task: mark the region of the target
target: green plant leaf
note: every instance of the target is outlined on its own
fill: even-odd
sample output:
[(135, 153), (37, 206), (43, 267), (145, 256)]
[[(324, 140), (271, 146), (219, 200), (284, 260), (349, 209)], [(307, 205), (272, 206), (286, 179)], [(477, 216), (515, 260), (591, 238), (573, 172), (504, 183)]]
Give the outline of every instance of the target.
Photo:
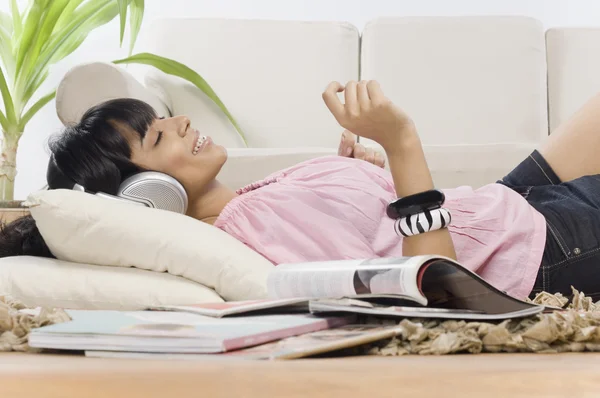
[(31, 107), (23, 116), (19, 122), (18, 127), (19, 131), (23, 131), (26, 125), (35, 114), (56, 96), (56, 91), (54, 91), (41, 98), (33, 105)]
[(42, 75), (37, 76), (37, 78), (29, 82), (24, 91), (21, 98), (24, 107), (26, 105), (35, 93), (47, 78), (50, 72), (46, 69)]
[(209, 97), (225, 114), (238, 132), (244, 143), (247, 147), (247, 141), (241, 129), (231, 114), (208, 83), (197, 73), (188, 67), (174, 60), (166, 58), (150, 53), (140, 53), (124, 59), (113, 61), (116, 64), (127, 64), (131, 63), (151, 65), (165, 73), (182, 78), (193, 84)]
[(0, 64), (3, 64), (5, 68), (7, 76), (9, 80), (14, 77), (15, 67), (15, 63), (11, 38), (12, 34), (12, 17), (3, 12), (0, 12)]
[(35, 60), (39, 55), (40, 51), (47, 42), (54, 30), (58, 20), (66, 8), (70, 0), (50, 0), (50, 3), (47, 8), (43, 21), (36, 37), (33, 49), (30, 53), (32, 58)]
[[(105, 7), (101, 9), (82, 9), (82, 13), (76, 12), (78, 18), (83, 17), (80, 24), (74, 29), (70, 30), (69, 37), (62, 44), (57, 46), (56, 42), (48, 45), (49, 51), (52, 46), (57, 47), (47, 64), (52, 64), (63, 59), (77, 49), (85, 40), (90, 32), (98, 27), (111, 21), (118, 13), (118, 9), (110, 2), (114, 0), (110, 0), (105, 2)], [(86, 3), (84, 7), (90, 4)]]
[(127, 12), (128, 5), (129, 1), (127, 0), (117, 0), (119, 9), (120, 21), (120, 46), (122, 46), (126, 24)]
[(54, 28), (58, 31), (64, 27), (70, 20), (75, 10), (84, 0), (70, 0), (67, 4), (60, 17), (56, 23), (56, 27)]
[(18, 7), (16, 1), (17, 0), (10, 0), (10, 9), (12, 16), (12, 24), (15, 37), (19, 38), (21, 36), (22, 32), (22, 23), (21, 18)]
[(0, 11), (0, 29), (6, 30), (5, 31), (9, 34), (11, 34), (13, 30), (13, 24), (11, 15), (5, 12)]
[(7, 131), (8, 129), (8, 122), (5, 115), (0, 110), (0, 127), (3, 131)]
[(75, 33), (70, 37), (69, 41), (64, 43), (54, 54), (48, 63), (49, 65), (59, 61), (65, 58), (78, 48), (85, 40), (88, 35), (88, 31), (80, 33)]
[(20, 72), (27, 76), (34, 67), (38, 60), (41, 50), (48, 41), (55, 27), (57, 21), (64, 10), (69, 0), (50, 0), (46, 8), (42, 21), (39, 22), (41, 26), (38, 30), (31, 44), (31, 48), (27, 53)]
[(15, 70), (15, 63), (14, 58), (12, 52), (12, 46), (10, 38), (1, 28), (0, 30), (0, 63), (4, 65), (9, 80), (14, 76)]
[(0, 67), (0, 92), (3, 101), (6, 114), (7, 123), (10, 125), (16, 124), (16, 118), (14, 106), (12, 97), (3, 72)]
[(144, 13), (145, 4), (144, 0), (132, 0), (130, 4), (130, 46), (128, 55), (131, 56), (142, 24)]
[(38, 32), (40, 21), (43, 19), (45, 0), (35, 0), (32, 7), (28, 12), (25, 19), (22, 30), (22, 35), (19, 40), (17, 47), (16, 66), (17, 78), (22, 71), (21, 67), (28, 51), (30, 50), (31, 44)]
[[(50, 64), (57, 62), (76, 49), (83, 41), (90, 31), (101, 25), (108, 23), (118, 15), (118, 7), (114, 0), (96, 0), (85, 3), (73, 13), (72, 17), (70, 22), (58, 32), (52, 35), (49, 42), (40, 54), (32, 70), (20, 76), (20, 80), (17, 84), (17, 90), (22, 90), (19, 92), (31, 92), (31, 88), (34, 82), (40, 82), (40, 77), (47, 73), (47, 69)], [(23, 106), (27, 104), (28, 97), (23, 100)]]

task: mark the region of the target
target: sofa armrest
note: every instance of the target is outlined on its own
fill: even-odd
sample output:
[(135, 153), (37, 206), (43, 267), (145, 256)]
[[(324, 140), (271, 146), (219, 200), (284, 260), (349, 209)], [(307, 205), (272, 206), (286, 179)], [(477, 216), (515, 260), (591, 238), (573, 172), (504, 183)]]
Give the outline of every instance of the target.
[(69, 70), (59, 84), (56, 97), (56, 107), (57, 115), (64, 125), (70, 125), (78, 122), (87, 109), (106, 100), (117, 98), (134, 98), (145, 101), (155, 109), (159, 116), (169, 116), (171, 113), (165, 104), (154, 94), (146, 88), (124, 69), (111, 63), (98, 62), (77, 65)]
[(333, 155), (337, 154), (337, 148), (326, 148), (313, 147), (309, 148), (228, 148), (228, 159), (217, 178), (222, 183), (231, 189), (238, 189), (252, 183), (263, 179), (269, 175), (280, 170), (293, 166), (304, 161), (319, 157)]

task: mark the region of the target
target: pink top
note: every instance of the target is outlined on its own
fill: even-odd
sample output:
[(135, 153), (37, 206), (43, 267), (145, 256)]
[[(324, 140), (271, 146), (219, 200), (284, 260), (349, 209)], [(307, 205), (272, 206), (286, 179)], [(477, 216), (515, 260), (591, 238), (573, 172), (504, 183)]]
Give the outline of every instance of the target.
[[(328, 156), (307, 161), (273, 174), (264, 180), (238, 190), (239, 195), (226, 206), (214, 224), (261, 254), (275, 264), (311, 261), (402, 256), (402, 239), (394, 231), (394, 221), (386, 216), (386, 205), (396, 197), (391, 175), (388, 171), (361, 160), (336, 156)], [(532, 290), (544, 250), (546, 235), (545, 219), (516, 192), (500, 184), (491, 184), (475, 190), (469, 187), (444, 190), (447, 199), (444, 207), (450, 210), (453, 219), (449, 228), (459, 261), (498, 288), (518, 298), (525, 298)]]

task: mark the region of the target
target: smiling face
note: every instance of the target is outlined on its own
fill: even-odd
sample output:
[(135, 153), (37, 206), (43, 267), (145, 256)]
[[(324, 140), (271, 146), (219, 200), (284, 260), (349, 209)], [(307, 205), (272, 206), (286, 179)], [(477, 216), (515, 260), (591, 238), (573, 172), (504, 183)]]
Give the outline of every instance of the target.
[(124, 131), (132, 150), (132, 162), (145, 169), (165, 173), (178, 180), (185, 188), (189, 196), (201, 195), (206, 188), (216, 177), (227, 159), (227, 152), (225, 148), (214, 143), (211, 138), (203, 135), (191, 127), (189, 119), (183, 115), (178, 117), (156, 119), (149, 128), (144, 138), (133, 132)]

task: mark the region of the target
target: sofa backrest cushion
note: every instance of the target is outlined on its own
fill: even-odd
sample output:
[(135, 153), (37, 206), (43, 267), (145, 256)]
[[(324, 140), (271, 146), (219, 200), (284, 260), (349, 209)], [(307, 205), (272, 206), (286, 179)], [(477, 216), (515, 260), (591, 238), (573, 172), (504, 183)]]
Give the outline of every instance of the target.
[[(503, 161), (505, 152), (519, 152), (517, 159), (522, 159), (548, 135), (547, 114), (544, 28), (540, 22), (527, 17), (410, 17), (378, 19), (367, 24), (363, 32), (361, 52), (361, 79), (377, 79), (387, 95), (415, 120), (429, 160), (443, 173), (454, 168), (454, 175), (445, 175), (442, 185), (489, 183), (516, 166), (514, 157)], [(484, 157), (477, 157), (485, 163), (470, 162), (468, 156), (473, 153), (486, 153)], [(442, 159), (435, 157), (443, 154), (448, 153), (449, 157)]]
[[(345, 81), (358, 78), (359, 64), (359, 33), (355, 27), (345, 23), (327, 22), (274, 21), (222, 19), (160, 19), (145, 30), (146, 35), (141, 42), (144, 49), (182, 62), (196, 71), (206, 80), (234, 116), (246, 135), (249, 147), (282, 148), (313, 146), (318, 147), (337, 146), (341, 130), (322, 101), (321, 94), (331, 80)], [(151, 70), (146, 77), (147, 86), (158, 94), (174, 113), (188, 115), (195, 127), (226, 147), (239, 147), (243, 145), (235, 130), (221, 111), (201, 91), (185, 81)]]

